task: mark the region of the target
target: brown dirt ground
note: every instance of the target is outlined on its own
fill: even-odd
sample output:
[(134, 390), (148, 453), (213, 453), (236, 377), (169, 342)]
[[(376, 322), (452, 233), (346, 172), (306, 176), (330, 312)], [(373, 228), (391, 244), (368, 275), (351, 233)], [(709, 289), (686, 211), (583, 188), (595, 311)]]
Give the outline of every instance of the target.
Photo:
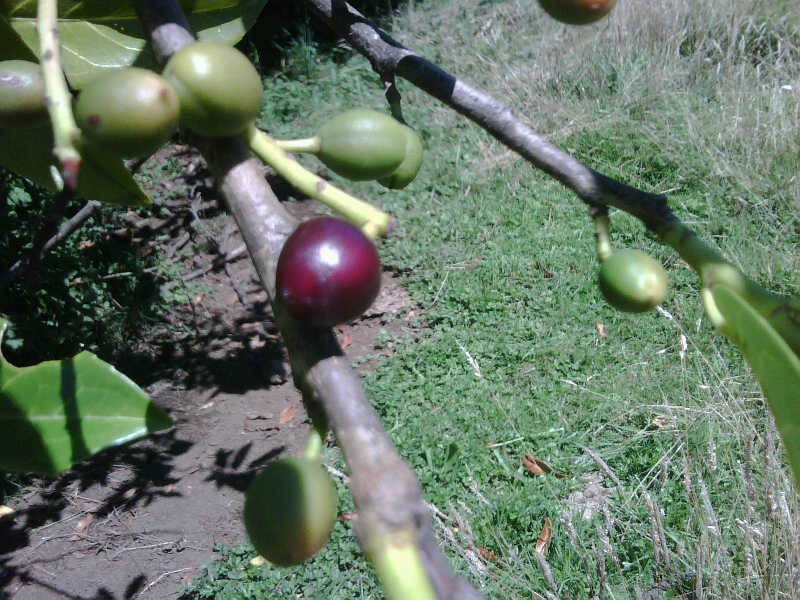
[[(256, 470), (279, 455), (296, 452), (303, 446), (309, 424), (298, 393), (293, 386), (279, 336), (271, 320), (267, 300), (247, 256), (207, 271), (190, 282), (191, 301), (176, 307), (151, 339), (133, 352), (128, 363), (117, 364), (173, 415), (176, 425), (170, 430), (134, 444), (102, 453), (54, 481), (31, 480), (23, 493), (6, 501), (17, 512), (0, 521), (0, 598), (19, 600), (82, 599), (161, 599), (178, 597), (181, 586), (197, 574), (201, 565), (213, 558), (216, 545), (237, 545), (246, 539), (240, 517), (245, 487)], [(201, 162), (184, 148), (173, 147), (152, 159), (152, 164), (177, 157), (184, 162), (186, 177), (153, 183), (153, 197), (166, 198), (171, 218), (144, 222), (131, 213), (131, 235), (147, 244), (168, 235), (164, 257), (177, 263), (181, 274), (204, 268), (242, 243), (232, 219), (219, 208), (219, 201)], [(406, 295), (388, 271), (378, 300), (360, 321), (336, 329), (346, 353), (367, 367), (381, 328), (397, 334), (405, 327), (409, 307)], [(320, 210), (312, 201), (294, 201), (287, 204), (300, 218)]]

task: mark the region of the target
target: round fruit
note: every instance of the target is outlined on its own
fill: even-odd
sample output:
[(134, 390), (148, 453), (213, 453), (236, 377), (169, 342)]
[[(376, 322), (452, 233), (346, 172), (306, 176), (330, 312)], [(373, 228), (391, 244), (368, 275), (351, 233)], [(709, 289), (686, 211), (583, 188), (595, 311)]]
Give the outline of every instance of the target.
[(278, 460), (267, 467), (257, 475), (246, 490), (244, 508), (244, 524), (251, 542), (259, 554), (274, 564), (284, 566), (297, 565), (309, 558), (325, 545), (336, 520), (336, 491), (330, 478), (319, 464), (306, 458), (291, 457)]
[(263, 96), (263, 86), (258, 72), (245, 55), (235, 48), (222, 43), (196, 42), (182, 48), (171, 57), (164, 68), (163, 74), (174, 86), (180, 98), (182, 125), (198, 134), (211, 137), (220, 137), (238, 135), (247, 129), (255, 120), (260, 112)]
[(390, 116), (380, 112), (368, 109), (353, 109), (340, 114), (326, 122), (320, 129), (317, 135), (319, 142), (318, 158), (333, 171), (342, 176), (352, 180), (370, 180), (388, 176), (399, 167), (405, 158), (407, 142), (405, 126)]
[(414, 130), (407, 126), (403, 126), (406, 139), (405, 157), (401, 164), (389, 175), (378, 179), (379, 183), (388, 188), (393, 189), (401, 189), (408, 185), (416, 176), (421, 166), (423, 158), (423, 148), (420, 137)]
[(80, 92), (74, 108), (76, 122), (87, 139), (123, 158), (132, 158), (151, 154), (167, 141), (177, 128), (179, 115), (179, 101), (175, 90), (165, 79), (156, 73), (142, 68), (131, 67), (110, 70), (97, 76)]
[(0, 61), (0, 127), (26, 127), (38, 124), (46, 119), (45, 90), (44, 80), (40, 66), (36, 63), (23, 60)]
[(329, 217), (320, 217), (301, 223), (286, 241), (277, 262), (276, 283), (277, 295), (292, 315), (297, 319), (313, 326), (328, 327), (346, 322), (359, 316), (374, 302), (380, 288), (381, 270), (379, 255), (372, 241), (357, 227), (341, 219)]
[(631, 249), (625, 249), (615, 252), (602, 263), (599, 274), (599, 286), (608, 303), (619, 310), (627, 312), (643, 312), (660, 304), (665, 300), (667, 292), (667, 275), (660, 263), (643, 252)]
[(616, 3), (616, 0), (539, 0), (541, 7), (553, 18), (564, 23), (574, 25), (583, 25), (595, 22), (610, 12)]

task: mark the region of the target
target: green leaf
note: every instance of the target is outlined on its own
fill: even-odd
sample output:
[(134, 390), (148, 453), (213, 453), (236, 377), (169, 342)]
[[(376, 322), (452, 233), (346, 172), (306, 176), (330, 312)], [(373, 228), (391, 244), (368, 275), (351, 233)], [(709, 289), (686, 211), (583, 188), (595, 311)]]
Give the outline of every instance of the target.
[[(71, 359), (43, 362), (30, 367), (14, 367), (0, 353), (0, 469), (17, 472), (29, 472), (53, 476), (106, 448), (126, 443), (173, 425), (170, 417), (153, 403), (138, 386), (112, 366), (88, 352), (82, 352)], [(0, 344), (8, 322), (0, 317)]]
[[(82, 161), (77, 192), (84, 198), (123, 206), (151, 204), (151, 199), (138, 184), (126, 168), (122, 160), (89, 144), (84, 144), (81, 149)], [(16, 173), (29, 179), (51, 191), (56, 191), (57, 187), (50, 172), (57, 165), (53, 153), (53, 139), (51, 127), (47, 124), (34, 128), (9, 128), (0, 130), (0, 165)]]
[[(62, 46), (62, 59), (67, 77), (74, 89), (80, 89), (100, 72), (106, 69), (133, 65), (159, 70), (146, 46), (146, 38), (130, 2), (72, 1), (59, 1), (59, 24)], [(196, 0), (181, 2), (190, 24), (200, 40), (236, 44), (253, 24), (268, 0)], [(0, 15), (7, 17), (13, 29), (25, 45), (38, 56), (38, 40), (36, 32), (36, 2), (29, 0), (10, 0), (5, 2), (0, 1)], [(0, 60), (7, 58), (0, 44)]]
[(760, 314), (727, 285), (717, 284), (710, 289), (718, 309), (725, 319), (729, 337), (739, 348), (747, 360), (758, 380), (767, 399), (787, 451), (788, 457), (797, 482), (800, 482), (800, 361), (785, 341)]

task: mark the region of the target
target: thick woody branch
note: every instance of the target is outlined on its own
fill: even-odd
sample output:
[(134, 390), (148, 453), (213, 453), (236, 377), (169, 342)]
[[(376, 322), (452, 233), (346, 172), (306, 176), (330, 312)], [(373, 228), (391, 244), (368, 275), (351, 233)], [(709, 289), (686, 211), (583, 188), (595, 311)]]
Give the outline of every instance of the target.
[[(364, 392), (360, 379), (346, 360), (332, 332), (327, 329), (310, 329), (289, 316), (278, 302), (273, 302), (275, 316), (290, 358), (295, 384), (302, 391), (310, 414), (327, 420), (348, 463), (351, 489), (357, 509), (356, 532), (367, 556), (389, 543), (399, 547), (409, 543), (415, 544), (438, 598), (467, 599), (481, 597), (467, 582), (457, 577), (436, 543), (428, 510), (416, 475), (398, 454)], [(270, 297), (274, 299), (276, 262), (282, 245), (297, 223), (285, 210), (265, 181), (260, 163), (252, 157), (244, 138), (202, 139), (191, 140), (202, 153), (240, 229), (259, 276)], [(148, 30), (156, 57), (163, 63), (174, 51), (194, 40), (176, 2), (137, 0), (135, 4), (139, 17)]]
[(400, 44), (367, 20), (344, 0), (305, 0), (308, 5), (339, 35), (368, 60), (385, 81), (400, 76), (476, 123), (509, 148), (574, 191), (582, 200), (591, 205), (613, 206), (638, 218), (654, 232), (661, 234), (672, 225), (676, 219), (667, 206), (665, 196), (650, 193), (628, 186), (593, 170), (542, 138), (520, 120), (509, 107), (454, 76)]

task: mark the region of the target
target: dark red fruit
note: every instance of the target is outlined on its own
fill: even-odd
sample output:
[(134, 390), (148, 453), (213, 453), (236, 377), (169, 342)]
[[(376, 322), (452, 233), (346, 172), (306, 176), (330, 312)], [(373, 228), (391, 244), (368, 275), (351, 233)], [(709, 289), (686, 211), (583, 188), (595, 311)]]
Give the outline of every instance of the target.
[(360, 316), (374, 301), (379, 291), (381, 270), (378, 252), (371, 240), (357, 227), (340, 219), (329, 217), (319, 217), (302, 223), (288, 238), (278, 259), (276, 278), (277, 295), (294, 317), (310, 325), (328, 327), (346, 322)]

